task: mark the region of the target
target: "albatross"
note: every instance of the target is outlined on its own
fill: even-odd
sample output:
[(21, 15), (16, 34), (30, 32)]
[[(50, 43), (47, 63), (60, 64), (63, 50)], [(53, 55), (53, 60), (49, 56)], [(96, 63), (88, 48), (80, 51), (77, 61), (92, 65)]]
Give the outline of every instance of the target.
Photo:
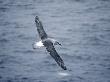
[(55, 49), (54, 45), (61, 45), (58, 41), (53, 39), (49, 38), (44, 29), (41, 21), (40, 21), (38, 16), (36, 16), (35, 19), (35, 21), (38, 33), (41, 40), (42, 41), (36, 42), (33, 44), (33, 48), (35, 49), (39, 47), (43, 47), (44, 46), (49, 53), (54, 59), (57, 63), (63, 70), (67, 70), (67, 69), (62, 59), (59, 55)]

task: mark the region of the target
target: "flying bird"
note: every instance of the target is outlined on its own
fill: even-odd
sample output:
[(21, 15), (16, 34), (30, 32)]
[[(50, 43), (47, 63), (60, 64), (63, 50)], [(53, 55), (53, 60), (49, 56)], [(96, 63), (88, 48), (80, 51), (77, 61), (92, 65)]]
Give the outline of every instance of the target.
[(62, 59), (59, 55), (55, 49), (54, 45), (61, 45), (59, 42), (53, 39), (49, 38), (44, 29), (41, 21), (40, 21), (38, 16), (36, 16), (35, 19), (35, 21), (38, 33), (41, 40), (42, 41), (36, 42), (33, 44), (33, 48), (36, 49), (36, 48), (44, 46), (49, 53), (54, 59), (57, 63), (62, 69), (67, 70), (67, 69)]

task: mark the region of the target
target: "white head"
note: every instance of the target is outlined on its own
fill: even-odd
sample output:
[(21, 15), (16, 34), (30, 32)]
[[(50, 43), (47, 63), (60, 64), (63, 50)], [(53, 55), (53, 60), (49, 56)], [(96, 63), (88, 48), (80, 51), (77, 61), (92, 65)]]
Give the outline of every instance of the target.
[(50, 40), (52, 41), (54, 45), (60, 45), (61, 47), (61, 45), (57, 40), (53, 39)]

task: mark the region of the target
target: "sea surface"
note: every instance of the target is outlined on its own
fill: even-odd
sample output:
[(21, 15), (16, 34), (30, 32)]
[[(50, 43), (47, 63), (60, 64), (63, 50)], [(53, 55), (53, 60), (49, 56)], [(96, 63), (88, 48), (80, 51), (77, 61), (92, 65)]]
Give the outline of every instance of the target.
[[(110, 82), (110, 0), (0, 0), (0, 82)], [(59, 41), (62, 45), (63, 46), (55, 46), (55, 47), (57, 51), (64, 61), (66, 66), (68, 70), (62, 70), (56, 63), (46, 50), (45, 48), (39, 48), (35, 50), (32, 48), (32, 44), (36, 41), (40, 40), (38, 35), (36, 26), (34, 20), (35, 20), (35, 16), (39, 16), (39, 17), (43, 24), (44, 28), (48, 35)]]

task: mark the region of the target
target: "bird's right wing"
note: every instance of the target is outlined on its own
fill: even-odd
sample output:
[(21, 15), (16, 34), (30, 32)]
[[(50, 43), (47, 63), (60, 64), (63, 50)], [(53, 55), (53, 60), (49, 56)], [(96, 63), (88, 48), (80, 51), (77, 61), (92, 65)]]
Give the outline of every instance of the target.
[(47, 36), (46, 32), (45, 32), (42, 24), (41, 21), (40, 21), (38, 16), (35, 17), (35, 21), (37, 29), (37, 30), (41, 39), (43, 40), (43, 39), (47, 38)]
[(51, 41), (49, 42), (44, 42), (44, 45), (49, 53), (54, 59), (61, 68), (65, 70), (67, 69), (65, 65), (64, 64), (63, 60), (61, 58), (58, 54), (54, 47), (52, 42)]

